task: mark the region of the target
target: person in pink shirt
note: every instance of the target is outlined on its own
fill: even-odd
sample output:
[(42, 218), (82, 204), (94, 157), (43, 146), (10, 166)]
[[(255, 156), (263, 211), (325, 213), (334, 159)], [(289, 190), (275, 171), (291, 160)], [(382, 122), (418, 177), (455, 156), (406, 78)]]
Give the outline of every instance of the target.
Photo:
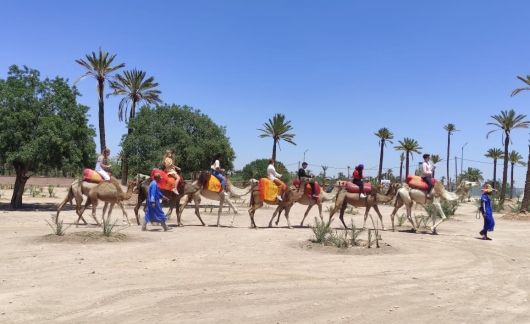
[(430, 161), (430, 154), (424, 154), (423, 157), (424, 161), (422, 164), (422, 178), (428, 185), (427, 194), (427, 198), (431, 198), (431, 191), (433, 187), (432, 180), (433, 171), (435, 167)]

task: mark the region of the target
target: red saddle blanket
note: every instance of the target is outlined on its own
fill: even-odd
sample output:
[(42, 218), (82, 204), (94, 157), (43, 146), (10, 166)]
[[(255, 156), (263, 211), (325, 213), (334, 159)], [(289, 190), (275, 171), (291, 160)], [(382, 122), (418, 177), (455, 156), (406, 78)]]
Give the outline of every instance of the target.
[[(360, 191), (359, 187), (357, 185), (350, 181), (347, 181), (342, 184), (342, 185), (347, 192), (352, 193), (359, 193)], [(372, 192), (372, 187), (370, 182), (365, 182), (364, 185), (363, 190), (364, 188), (364, 193), (368, 193), (367, 194)]]
[[(305, 184), (304, 193), (310, 198), (312, 198), (312, 189), (310, 184), (308, 183)], [(321, 191), (321, 187), (317, 181), (314, 182), (315, 188), (315, 195), (318, 196), (320, 195)], [(293, 185), (297, 188), (301, 187), (300, 186), (300, 181), (299, 179), (295, 179), (293, 182)]]
[(99, 183), (104, 181), (102, 177), (99, 173), (94, 170), (87, 168), (86, 167), (83, 171), (83, 180), (86, 181), (94, 183)]
[(160, 173), (160, 180), (157, 185), (158, 185), (159, 189), (164, 190), (173, 190), (175, 187), (176, 179), (170, 176), (163, 170), (155, 168), (151, 172), (151, 179), (154, 179), (154, 175), (158, 173), (159, 175)]
[[(426, 190), (428, 189), (428, 185), (420, 176), (410, 175), (409, 175), (406, 180), (406, 183), (412, 188), (422, 190)], [(433, 187), (436, 182), (436, 181), (433, 177), (432, 181)]]

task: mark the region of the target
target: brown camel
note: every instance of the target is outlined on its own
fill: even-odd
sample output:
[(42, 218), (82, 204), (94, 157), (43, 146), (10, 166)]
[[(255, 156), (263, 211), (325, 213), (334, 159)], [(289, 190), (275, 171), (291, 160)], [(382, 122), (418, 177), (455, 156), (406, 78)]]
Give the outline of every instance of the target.
[[(56, 220), (58, 220), (60, 212), (66, 203), (70, 202), (71, 205), (73, 199), (75, 199), (76, 205), (76, 212), (78, 216), (78, 222), (80, 218), (85, 224), (88, 224), (82, 215), (82, 208), (83, 200), (83, 196), (87, 196), (90, 190), (98, 185), (98, 183), (88, 182), (81, 179), (75, 179), (72, 183), (69, 188), (66, 196), (61, 203), (58, 204), (57, 209)], [(115, 177), (111, 177), (111, 181), (113, 184), (121, 189), (119, 182)], [(125, 214), (124, 208), (121, 202), (118, 202), (118, 204), (121, 208)]]
[(289, 228), (293, 228), (292, 227), (289, 220), (289, 213), (292, 206), (296, 201), (300, 200), (301, 196), (305, 194), (301, 191), (294, 191), (289, 188), (283, 193), (283, 201), (278, 201), (277, 199), (274, 201), (264, 201), (261, 197), (259, 188), (258, 184), (259, 184), (258, 180), (254, 179), (250, 179), (251, 186), (250, 209), (248, 210), (251, 222), (251, 228), (257, 228), (254, 218), (255, 211), (263, 206), (264, 202), (270, 205), (276, 205), (278, 207), (273, 214), (269, 222), (269, 227), (272, 227), (272, 222), (274, 218), (279, 211), (279, 209), (285, 211), (284, 214)]
[(365, 198), (360, 198), (360, 193), (350, 193), (343, 189), (340, 190), (337, 195), (334, 207), (330, 213), (328, 224), (331, 224), (333, 215), (340, 209), (340, 219), (345, 228), (348, 228), (345, 223), (343, 218), (346, 207), (349, 204), (355, 207), (365, 207), (365, 212), (364, 217), (363, 228), (366, 227), (366, 222), (370, 209), (373, 208), (378, 215), (381, 223), (382, 229), (385, 230), (382, 214), (379, 210), (378, 205), (380, 203), (388, 203), (393, 199), (401, 185), (402, 184), (396, 183), (390, 186), (386, 194), (380, 193), (378, 188), (373, 188), (371, 193)]
[[(102, 220), (105, 221), (105, 213), (109, 204), (110, 204), (107, 216), (107, 220), (109, 220), (113, 208), (116, 203), (121, 204), (121, 201), (131, 199), (133, 192), (133, 190), (137, 185), (136, 181), (134, 180), (129, 182), (126, 193), (120, 187), (116, 187), (112, 182), (102, 182), (98, 184), (89, 191), (87, 196), (88, 198), (86, 203), (76, 223), (77, 224), (83, 213), (90, 204), (92, 204), (92, 216), (96, 222), (97, 225), (100, 225), (96, 217), (96, 208), (99, 200), (106, 202), (103, 209)], [(122, 207), (123, 214), (129, 225), (130, 223), (127, 214)]]

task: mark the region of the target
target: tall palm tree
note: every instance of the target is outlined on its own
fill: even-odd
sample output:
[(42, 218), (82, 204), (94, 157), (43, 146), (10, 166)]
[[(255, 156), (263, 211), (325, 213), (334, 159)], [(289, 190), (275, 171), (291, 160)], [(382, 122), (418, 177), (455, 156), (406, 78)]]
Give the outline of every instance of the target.
[(512, 150), (509, 155), (509, 161), (511, 164), (510, 188), (510, 199), (514, 198), (513, 197), (514, 179), (514, 167), (516, 164), (519, 165), (526, 166), (526, 163), (522, 160), (523, 158), (517, 151), (513, 150)]
[(98, 102), (99, 108), (98, 114), (99, 120), (100, 150), (106, 149), (104, 113), (104, 92), (105, 82), (110, 76), (110, 74), (124, 67), (124, 62), (113, 66), (113, 62), (117, 54), (111, 54), (99, 48), (99, 53), (92, 52), (91, 54), (87, 54), (84, 59), (78, 59), (74, 61), (86, 69), (86, 71), (75, 83), (87, 77), (94, 77), (97, 81)]
[[(154, 77), (150, 77), (146, 78), (146, 72), (135, 69), (124, 71), (122, 75), (119, 74), (115, 76), (114, 80), (109, 81), (112, 91), (109, 95), (123, 96), (119, 104), (118, 114), (120, 121), (124, 120), (127, 121), (127, 112), (129, 109), (129, 119), (134, 118), (135, 117), (137, 105), (141, 103), (152, 104), (161, 102), (159, 97), (161, 92), (157, 88), (159, 84), (154, 81)], [(128, 164), (127, 157), (125, 154), (122, 158), (122, 174), (121, 181), (123, 185), (126, 185), (128, 176)], [(128, 134), (132, 134), (132, 129), (128, 127)]]
[[(529, 151), (527, 165), (526, 181), (525, 182), (523, 199), (521, 203), (521, 211), (525, 212), (529, 210), (530, 206), (530, 143), (528, 144)], [(519, 92), (530, 90), (530, 87), (522, 87), (524, 88), (517, 88), (512, 92), (511, 96), (517, 95)], [(530, 77), (528, 74), (526, 78), (519, 76), (516, 77), (527, 85), (530, 86)]]
[(409, 173), (409, 160), (413, 153), (417, 153), (419, 154), (422, 147), (419, 146), (418, 142), (414, 139), (406, 137), (402, 140), (397, 141), (400, 144), (394, 147), (396, 150), (405, 152), (405, 169), (406, 173), (405, 177), (408, 177)]
[(381, 128), (375, 133), (374, 134), (379, 138), (380, 152), (379, 162), (378, 177), (378, 181), (380, 184), (382, 174), (383, 162), (384, 148), (386, 144), (386, 142), (393, 143), (392, 140), (394, 138), (392, 133), (389, 129), (385, 128)]
[(467, 170), (463, 171), (459, 177), (459, 182), (465, 180), (476, 182), (480, 182), (483, 180), (482, 171), (476, 168), (468, 167)]
[(290, 125), (291, 121), (285, 121), (285, 115), (278, 113), (268, 120), (268, 122), (263, 124), (263, 129), (257, 129), (263, 133), (259, 135), (260, 138), (273, 137), (273, 142), (272, 159), (276, 161), (276, 149), (282, 139), (283, 140), (288, 143), (295, 145), (294, 139), (295, 135), (294, 133), (290, 133), (294, 128)]
[[(432, 163), (434, 166), (438, 163), (442, 161), (441, 156), (437, 154), (433, 154), (432, 156), (431, 154), (431, 159)], [(432, 177), (435, 178), (435, 169), (433, 169), (433, 173)]]
[(446, 173), (447, 179), (447, 189), (450, 189), (451, 182), (450, 175), (450, 153), (451, 135), (456, 131), (458, 131), (455, 125), (451, 123), (449, 123), (443, 127), (446, 132), (447, 130), (447, 146), (446, 165), (446, 169), (447, 175)]
[(321, 167), (323, 171), (323, 181), (322, 185), (326, 186), (325, 185), (326, 181), (326, 173), (328, 168), (329, 167), (325, 165), (321, 165)]
[(504, 156), (503, 150), (499, 148), (490, 148), (485, 155), (485, 157), (492, 158), (493, 160), (493, 188), (496, 188), (496, 183), (497, 179), (496, 177), (497, 161), (498, 159), (502, 159)]
[(400, 169), (399, 178), (401, 182), (403, 182), (402, 173), (403, 169), (403, 165), (405, 158), (405, 154), (402, 152), (400, 155)]
[(503, 172), (502, 185), (499, 199), (499, 203), (502, 205), (506, 196), (509, 155), (508, 150), (509, 150), (510, 138), (511, 130), (519, 128), (528, 128), (530, 125), (530, 120), (525, 120), (527, 116), (523, 114), (517, 114), (513, 109), (508, 111), (503, 111), (498, 115), (494, 115), (490, 117), (495, 120), (486, 124), (498, 128), (487, 133), (487, 137), (492, 133), (501, 130), (503, 131), (504, 143), (504, 155)]

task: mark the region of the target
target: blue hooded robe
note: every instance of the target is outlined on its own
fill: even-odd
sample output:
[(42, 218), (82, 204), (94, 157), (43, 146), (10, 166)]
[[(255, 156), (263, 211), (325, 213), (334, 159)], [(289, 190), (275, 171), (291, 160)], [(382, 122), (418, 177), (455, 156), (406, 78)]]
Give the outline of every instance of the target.
[(486, 231), (493, 231), (494, 229), (495, 223), (492, 212), (490, 196), (485, 193), (483, 193), (480, 199), (481, 204), (481, 208), (483, 212), (484, 224), (484, 226), (483, 230)]
[[(147, 196), (146, 208), (145, 217), (145, 223), (152, 222), (166, 222), (166, 216), (163, 211), (161, 205), (160, 200), (163, 196), (157, 185), (157, 183), (154, 179), (150, 184), (148, 189)], [(151, 207), (153, 202), (155, 203), (155, 207)]]

